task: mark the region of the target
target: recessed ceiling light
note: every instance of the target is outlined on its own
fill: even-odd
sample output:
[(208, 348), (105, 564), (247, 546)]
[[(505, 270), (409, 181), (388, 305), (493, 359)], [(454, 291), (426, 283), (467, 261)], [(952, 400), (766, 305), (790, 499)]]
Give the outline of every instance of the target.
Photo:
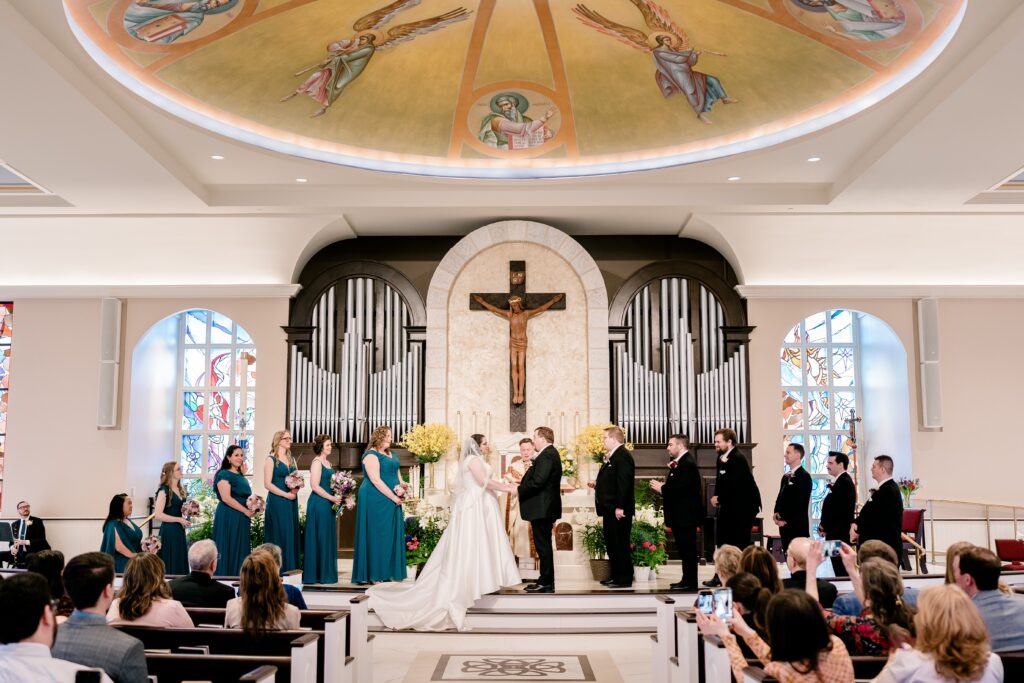
[(223, 160), (226, 158), (222, 155), (216, 154), (209, 156), (213, 160)]
[(741, 180), (741, 177), (739, 176), (732, 176), (727, 179), (730, 181), (737, 181)]
[(817, 162), (821, 160), (821, 157), (816, 156), (812, 156), (807, 159), (808, 162)]
[(308, 179), (306, 178), (296, 178), (295, 181), (299, 183), (304, 183), (308, 182)]

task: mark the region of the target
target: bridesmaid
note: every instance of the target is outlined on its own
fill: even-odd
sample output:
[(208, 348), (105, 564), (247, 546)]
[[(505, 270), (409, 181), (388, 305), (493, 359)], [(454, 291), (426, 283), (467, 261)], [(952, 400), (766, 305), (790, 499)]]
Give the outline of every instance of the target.
[(331, 478), (334, 472), (328, 457), (332, 451), (332, 441), (328, 435), (320, 435), (315, 438), (312, 446), (315, 456), (310, 468), (311, 492), (307, 506), (304, 546), (304, 561), (303, 582), (307, 584), (332, 584), (338, 582), (337, 559), (337, 516), (331, 505), (340, 505), (342, 501), (341, 496), (334, 494), (331, 488)]
[(173, 461), (163, 464), (155, 505), (155, 517), (161, 521), (160, 531), (161, 547), (158, 554), (164, 562), (166, 574), (174, 574), (185, 575), (189, 573), (187, 554), (188, 553), (185, 530), (189, 523), (181, 514), (185, 496), (181, 483), (182, 473), (179, 463)]
[(289, 489), (285, 481), (286, 477), (297, 470), (291, 453), (292, 437), (288, 431), (284, 430), (275, 433), (273, 437), (271, 451), (264, 464), (264, 485), (268, 492), (264, 517), (265, 521), (265, 542), (274, 544), (280, 547), (282, 555), (282, 573), (299, 568), (299, 547), (300, 539), (297, 495), (296, 491)]
[(133, 510), (133, 501), (126, 493), (114, 495), (110, 502), (107, 517), (103, 525), (103, 538), (100, 551), (112, 556), (115, 564), (115, 572), (123, 573), (129, 559), (142, 552), (141, 543), (143, 536), (143, 531), (129, 518)]
[(392, 580), (403, 581), (406, 577), (406, 560), (404, 532), (404, 517), (400, 499), (392, 490), (399, 482), (399, 464), (397, 456), (391, 454), (392, 433), (390, 427), (382, 426), (374, 430), (362, 461), (363, 478), (358, 491), (352, 582), (361, 584)]
[(214, 517), (213, 539), (218, 549), (219, 557), (217, 568), (220, 574), (226, 576), (238, 576), (243, 561), (251, 552), (250, 522), (253, 512), (248, 509), (246, 504), (251, 492), (250, 484), (245, 476), (244, 451), (240, 445), (230, 445), (221, 463), (221, 467), (214, 479), (215, 490), (219, 500)]

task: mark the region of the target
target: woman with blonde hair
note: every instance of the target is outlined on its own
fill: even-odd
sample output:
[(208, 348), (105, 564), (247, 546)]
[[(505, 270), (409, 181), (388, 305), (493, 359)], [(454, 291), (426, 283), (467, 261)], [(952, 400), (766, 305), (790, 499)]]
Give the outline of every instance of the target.
[(170, 588), (165, 579), (163, 562), (157, 555), (146, 552), (140, 552), (129, 561), (124, 574), (122, 585), (117, 597), (112, 602), (107, 614), (107, 622), (112, 625), (126, 625), (169, 628), (192, 628), (194, 624), (185, 609), (179, 601), (172, 599)]
[(1002, 683), (1004, 676), (1001, 658), (991, 652), (987, 630), (978, 610), (969, 597), (955, 585), (946, 584), (926, 588), (920, 593), (917, 613), (914, 619), (917, 636), (915, 648), (904, 647), (896, 652), (875, 681), (885, 683)]
[(367, 449), (362, 458), (363, 479), (358, 489), (352, 577), (352, 583), (362, 584), (393, 580), (402, 582), (406, 577), (406, 560), (402, 501), (394, 491), (400, 480), (398, 456), (391, 454), (392, 432), (391, 427), (379, 426), (372, 432)]
[(179, 462), (171, 461), (163, 464), (155, 504), (155, 516), (161, 523), (160, 529), (161, 547), (158, 554), (164, 562), (166, 573), (184, 575), (189, 573), (185, 530), (189, 523), (182, 515), (182, 508), (186, 495), (181, 485), (182, 471)]
[(240, 573), (239, 596), (227, 602), (225, 616), (225, 626), (229, 628), (242, 628), (247, 634), (257, 637), (271, 630), (291, 630), (298, 629), (300, 624), (300, 610), (293, 605), (288, 604), (283, 586), (280, 580), (277, 562), (271, 554), (261, 549), (250, 554), (243, 562)]
[(726, 544), (721, 546), (714, 551), (713, 560), (715, 570), (715, 574), (723, 586), (727, 583), (730, 578), (740, 572), (740, 563), (742, 556), (742, 552), (738, 547)]
[(297, 490), (290, 487), (287, 482), (288, 477), (297, 472), (297, 467), (291, 452), (292, 436), (287, 430), (276, 431), (273, 437), (270, 452), (264, 463), (264, 484), (268, 493), (264, 514), (265, 532), (265, 541), (281, 547), (283, 572), (300, 568), (299, 559), (300, 538)]

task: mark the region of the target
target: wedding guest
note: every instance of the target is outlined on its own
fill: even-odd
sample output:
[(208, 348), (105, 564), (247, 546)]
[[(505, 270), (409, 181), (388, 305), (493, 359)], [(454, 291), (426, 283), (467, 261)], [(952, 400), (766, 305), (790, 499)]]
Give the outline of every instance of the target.
[(238, 575), (242, 562), (251, 551), (251, 536), (250, 532), (251, 518), (254, 514), (247, 506), (247, 501), (252, 493), (250, 485), (245, 475), (244, 449), (237, 445), (231, 445), (227, 449), (219, 470), (214, 479), (214, 486), (219, 502), (215, 511), (213, 529), (213, 539), (220, 555), (218, 565), (223, 575), (230, 576)]
[(952, 543), (947, 549), (946, 556), (945, 584), (956, 584), (956, 575), (955, 571), (956, 561), (963, 552), (969, 548), (973, 548), (975, 544), (965, 541), (960, 541)]
[[(0, 613), (3, 617), (0, 621), (0, 683), (21, 683), (41, 681), (56, 683), (75, 683), (77, 672), (88, 669), (84, 666), (52, 657), (51, 651), (57, 626), (50, 603), (50, 596), (46, 579), (38, 574), (28, 572), (11, 577), (0, 584)], [(99, 683), (113, 683), (108, 675), (101, 674)]]
[(54, 611), (59, 623), (63, 623), (75, 608), (65, 590), (61, 575), (64, 569), (64, 555), (60, 551), (52, 550), (44, 550), (29, 555), (26, 562), (26, 567), (28, 571), (40, 574), (46, 578), (49, 586), (51, 597), (54, 601)]
[(335, 471), (329, 460), (333, 445), (329, 435), (322, 434), (315, 437), (312, 448), (315, 456), (310, 467), (311, 492), (307, 506), (304, 543), (303, 584), (332, 584), (338, 582), (337, 559), (337, 513), (333, 506), (342, 506), (342, 497), (334, 493), (331, 487), (331, 479)]
[(282, 555), (281, 549), (275, 544), (269, 543), (265, 543), (253, 549), (253, 552), (261, 551), (271, 555), (278, 567), (278, 577), (284, 588), (288, 603), (302, 610), (308, 609), (300, 588), (294, 585), (284, 582), (281, 575)]
[(761, 584), (757, 577), (748, 573), (742, 572), (731, 576), (724, 585), (732, 590), (734, 611), (763, 639), (767, 638), (766, 614), (768, 605), (773, 596), (771, 592)]
[(187, 573), (188, 569), (186, 536), (185, 532), (188, 522), (182, 515), (182, 506), (186, 498), (185, 492), (181, 485), (182, 471), (179, 462), (171, 461), (163, 464), (154, 508), (156, 512), (154, 516), (161, 522), (160, 531), (161, 547), (158, 554), (164, 562), (167, 573), (179, 575)]
[(689, 451), (689, 439), (686, 435), (678, 434), (670, 437), (666, 448), (671, 458), (664, 483), (652, 480), (649, 486), (662, 496), (665, 524), (672, 532), (681, 559), (682, 577), (680, 581), (669, 586), (671, 590), (696, 591), (698, 586), (698, 569), (697, 529), (703, 523), (704, 513), (703, 498), (700, 473), (693, 456)]
[(31, 516), (31, 505), (26, 501), (20, 501), (17, 505), (19, 518), (11, 524), (14, 540), (7, 551), (0, 552), (0, 563), (5, 562), (18, 567), (24, 567), (27, 557), (36, 552), (51, 549), (47, 541), (44, 523), (37, 517)]
[[(520, 501), (520, 516), (531, 524), (534, 543), (539, 560), (540, 570), (537, 580), (524, 589), (529, 592), (554, 593), (555, 581), (552, 544), (552, 532), (554, 523), (561, 515), (562, 511), (560, 491), (561, 461), (557, 450), (553, 444), (554, 437), (553, 430), (548, 427), (539, 427), (534, 430), (533, 441), (538, 454), (533, 460), (533, 464), (524, 476), (517, 490)], [(633, 577), (630, 569), (630, 583)]]
[(740, 563), (742, 555), (742, 551), (737, 547), (730, 545), (723, 545), (715, 550), (713, 557), (713, 561), (715, 570), (715, 578), (718, 582), (718, 585), (724, 585), (731, 577), (740, 572)]
[(124, 575), (122, 585), (117, 597), (113, 599), (107, 613), (107, 621), (112, 625), (126, 625), (168, 628), (192, 628), (194, 624), (182, 604), (172, 598), (171, 591), (165, 579), (163, 562), (157, 555), (146, 552), (140, 552), (128, 562)]
[[(790, 572), (790, 577), (782, 581), (783, 587), (803, 590), (806, 583), (806, 576), (807, 558), (811, 543), (810, 538), (793, 538), (790, 544), (787, 556), (787, 566)], [(833, 583), (819, 579), (817, 579), (817, 584), (819, 601), (824, 608), (831, 609), (839, 592)]]
[(601, 583), (612, 588), (628, 588), (632, 586), (633, 574), (630, 543), (632, 520), (635, 513), (635, 464), (631, 453), (624, 445), (624, 432), (618, 427), (611, 427), (604, 430), (603, 444), (609, 455), (608, 461), (602, 465), (597, 476), (595, 492), (596, 513), (602, 517), (606, 550), (611, 564), (611, 577)]
[(953, 585), (944, 584), (926, 588), (921, 592), (918, 611), (914, 619), (917, 637), (914, 649), (906, 645), (896, 650), (879, 676), (874, 679), (875, 683), (1002, 683), (1004, 677), (1002, 660), (991, 651), (986, 627), (976, 607), (964, 593)]
[(394, 487), (398, 485), (400, 464), (397, 456), (391, 453), (392, 429), (382, 425), (372, 432), (367, 450), (362, 457), (363, 480), (358, 488), (352, 578), (353, 583), (362, 584), (393, 580), (400, 581), (406, 579), (406, 566), (404, 516), (400, 498), (394, 492)]
[(75, 609), (72, 615), (59, 629), (53, 647), (55, 657), (86, 666), (103, 669), (116, 683), (145, 683), (149, 682), (143, 642), (108, 625), (105, 617), (114, 597), (114, 567), (112, 559), (104, 553), (90, 552), (71, 558), (64, 571), (64, 582)]
[(297, 467), (291, 453), (292, 437), (287, 430), (275, 432), (272, 441), (271, 450), (264, 464), (264, 485), (268, 493), (264, 518), (266, 541), (280, 547), (282, 552), (282, 570), (287, 571), (299, 568), (299, 551), (300, 537), (297, 490), (290, 487), (286, 481), (289, 475), (297, 473)]
[(999, 591), (999, 579), (1001, 572), (1001, 565), (997, 555), (987, 548), (971, 547), (963, 551), (954, 561), (954, 572), (956, 584), (967, 594), (978, 609), (991, 637), (992, 651), (1003, 652), (1024, 650), (1024, 597)]
[[(880, 541), (866, 541), (857, 547), (857, 564), (862, 564), (871, 558), (876, 557), (899, 569), (895, 554), (888, 544)], [(842, 593), (832, 605), (832, 614), (851, 616), (857, 616), (865, 610), (856, 593)], [(903, 603), (909, 607), (916, 607), (918, 590), (906, 585), (903, 588)], [(841, 554), (838, 561), (842, 562)], [(843, 571), (847, 571), (844, 566)]]
[[(782, 683), (852, 683), (854, 676), (852, 660), (842, 640), (830, 634), (820, 607), (808, 594), (802, 591), (787, 589), (776, 595), (769, 602), (766, 613), (767, 631), (771, 647), (742, 619), (734, 619), (731, 625), (736, 635), (740, 636), (763, 664), (765, 672)], [(703, 634), (720, 636), (728, 652), (733, 673), (737, 680), (746, 680), (743, 671), (749, 664), (728, 625), (713, 615), (706, 615), (698, 611), (696, 615), (698, 627)]]
[(103, 525), (103, 537), (100, 551), (111, 555), (114, 559), (116, 573), (124, 572), (128, 561), (138, 553), (142, 552), (141, 543), (143, 536), (143, 531), (130, 519), (133, 509), (133, 501), (126, 493), (116, 494), (111, 500), (108, 509), (108, 514)]
[[(537, 565), (537, 555), (531, 544), (531, 532), (530, 525), (520, 517), (519, 499), (517, 495), (504, 494), (503, 515), (506, 532), (509, 537), (514, 556), (519, 560), (532, 557), (535, 561), (535, 569)], [(512, 458), (507, 467), (504, 481), (518, 487), (537, 452), (531, 438), (522, 438), (519, 443), (520, 454)]]
[[(818, 531), (827, 540), (839, 540), (850, 545), (850, 531), (855, 517), (856, 495), (856, 487), (847, 470), (849, 466), (849, 456), (842, 452), (830, 451), (825, 467), (834, 481), (828, 485), (828, 492), (823, 501), (820, 521)], [(847, 576), (840, 557), (832, 557), (831, 561), (835, 577)]]
[(791, 443), (786, 446), (784, 457), (785, 464), (790, 469), (782, 477), (773, 515), (773, 519), (779, 528), (782, 547), (784, 554), (788, 549), (791, 541), (795, 538), (810, 536), (809, 517), (809, 508), (812, 485), (811, 475), (802, 467), (804, 455), (804, 446), (798, 443)]
[(757, 577), (761, 584), (774, 595), (782, 590), (783, 586), (779, 576), (777, 563), (771, 553), (760, 545), (752, 545), (743, 550), (740, 561), (740, 571), (750, 573)]
[(902, 557), (903, 550), (902, 535), (903, 505), (899, 487), (892, 478), (893, 472), (893, 459), (886, 455), (880, 455), (873, 460), (871, 467), (871, 476), (878, 485), (876, 490), (864, 504), (851, 529), (851, 539), (859, 543), (869, 540), (880, 540), (892, 547), (898, 558)]
[(242, 564), (240, 575), (240, 596), (228, 602), (225, 615), (225, 626), (229, 628), (241, 628), (250, 636), (258, 636), (270, 630), (291, 630), (298, 629), (300, 624), (300, 612), (298, 608), (287, 603), (277, 563), (270, 553), (263, 551), (257, 551), (249, 555)]
[[(731, 545), (744, 549), (751, 544), (751, 532), (757, 515), (761, 508), (761, 498), (748, 461), (736, 448), (736, 433), (730, 429), (719, 429), (714, 436), (714, 446), (718, 456), (716, 473), (715, 494), (711, 498), (711, 505), (717, 509), (716, 528), (716, 546)], [(721, 585), (713, 578), (707, 585)]]
[(188, 550), (188, 560), (191, 571), (188, 575), (174, 579), (169, 585), (173, 598), (181, 602), (184, 607), (200, 607), (223, 608), (229, 600), (235, 597), (235, 592), (231, 587), (214, 579), (218, 562), (216, 544), (210, 539), (204, 539), (194, 543)]

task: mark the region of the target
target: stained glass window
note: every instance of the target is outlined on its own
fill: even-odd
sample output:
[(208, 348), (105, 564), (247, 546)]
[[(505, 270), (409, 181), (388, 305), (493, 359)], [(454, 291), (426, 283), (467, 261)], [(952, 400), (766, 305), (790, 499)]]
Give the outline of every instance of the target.
[(13, 303), (0, 303), (0, 499), (1, 501), (4, 483), (3, 474), (4, 470), (6, 437), (11, 365), (11, 347), (13, 335)]
[(804, 465), (814, 480), (811, 502), (812, 529), (816, 527), (826, 490), (827, 476), (826, 463), (829, 451), (854, 452), (854, 446), (849, 437), (851, 412), (857, 409), (857, 397), (860, 384), (858, 375), (859, 343), (858, 314), (847, 310), (828, 310), (811, 316), (794, 326), (785, 337), (780, 353), (783, 444), (801, 443), (806, 451)]
[(211, 479), (218, 469), (228, 446), (238, 444), (245, 447), (248, 475), (252, 476), (252, 450), (255, 415), (256, 355), (251, 336), (231, 319), (219, 313), (198, 309), (179, 314), (179, 358), (177, 441), (180, 446), (179, 456), (186, 485), (191, 481)]

